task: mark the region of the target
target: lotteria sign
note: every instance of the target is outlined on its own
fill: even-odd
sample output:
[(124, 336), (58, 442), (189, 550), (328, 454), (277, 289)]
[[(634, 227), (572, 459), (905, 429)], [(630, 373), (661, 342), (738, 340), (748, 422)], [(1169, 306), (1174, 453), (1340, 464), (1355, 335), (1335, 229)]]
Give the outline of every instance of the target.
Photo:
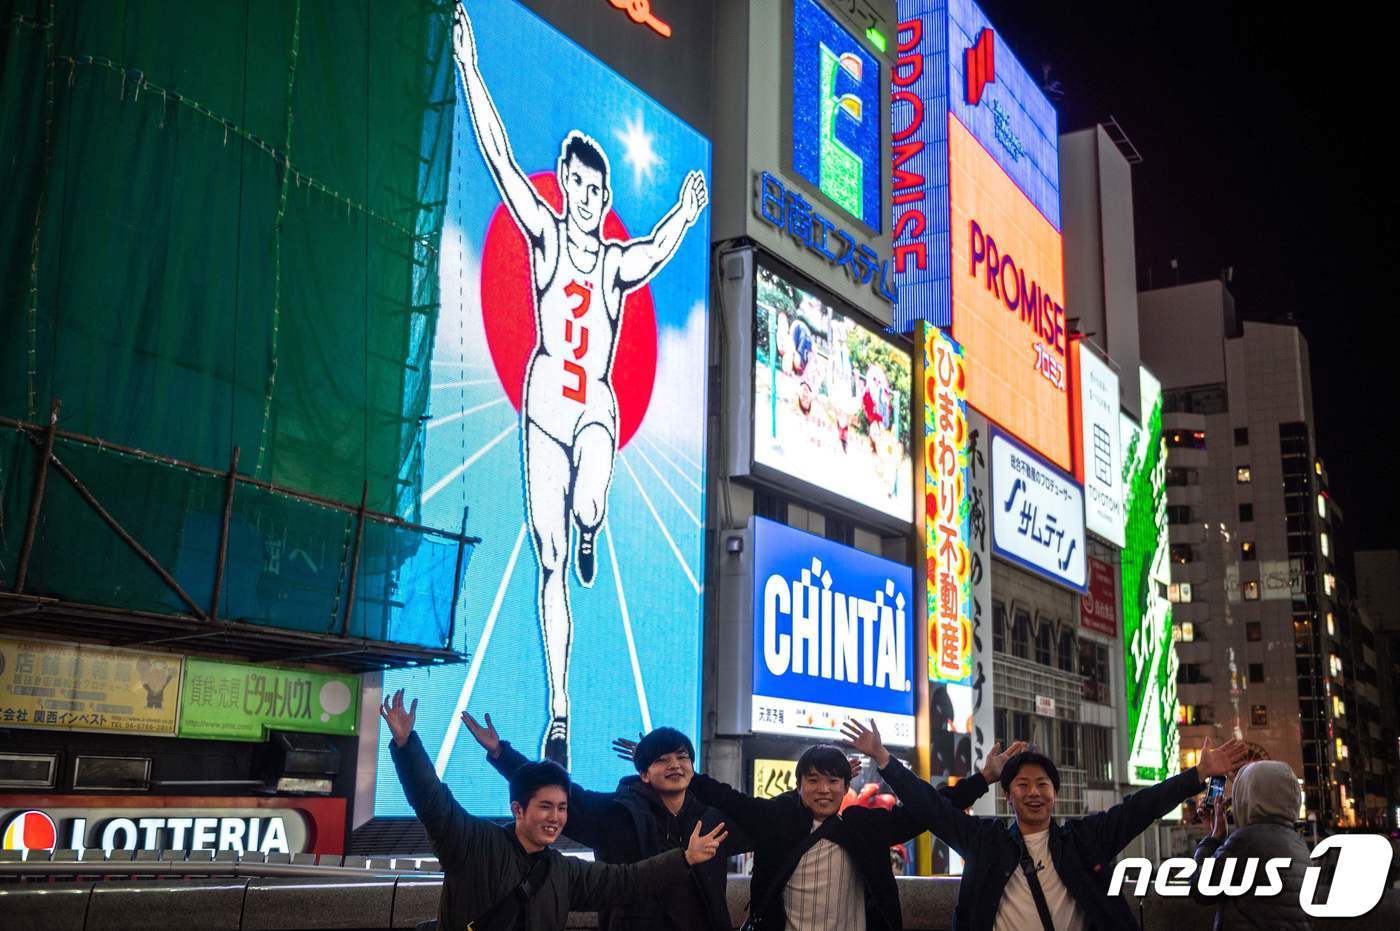
[[(139, 806), (117, 804), (117, 799), (100, 799), (92, 806), (75, 804), (82, 797), (46, 797), (32, 807), (11, 807), (24, 799), (0, 799), (0, 849), (20, 851), (58, 849), (109, 851), (113, 850), (228, 851), (239, 853), (340, 853), (343, 847), (345, 802), (341, 799), (298, 799), (290, 806), (285, 799), (276, 807), (248, 799), (141, 798)], [(174, 802), (187, 807), (162, 807), (160, 802)], [(203, 801), (220, 803), (214, 806), (195, 804)], [(64, 803), (56, 805), (42, 804), (50, 800)]]
[(846, 717), (874, 718), (888, 743), (899, 746), (914, 746), (913, 635), (914, 604), (911, 568), (756, 516), (753, 520), (753, 687), (751, 728), (756, 732), (826, 738), (836, 735)]

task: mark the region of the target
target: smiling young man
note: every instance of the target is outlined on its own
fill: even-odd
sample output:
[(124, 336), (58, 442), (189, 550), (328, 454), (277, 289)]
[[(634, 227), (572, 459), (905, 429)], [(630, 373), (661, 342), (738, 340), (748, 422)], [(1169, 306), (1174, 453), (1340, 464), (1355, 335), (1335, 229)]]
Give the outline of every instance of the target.
[[(564, 835), (593, 849), (598, 860), (605, 863), (634, 863), (670, 850), (684, 848), (693, 831), (709, 832), (726, 820), (719, 811), (703, 804), (688, 792), (693, 776), (694, 747), (688, 736), (673, 728), (659, 727), (640, 739), (629, 755), (638, 774), (624, 777), (613, 792), (596, 792), (571, 784), (568, 791), (569, 819)], [(607, 909), (600, 914), (600, 928), (615, 931), (728, 931), (730, 924), (726, 895), (726, 858), (750, 849), (738, 835), (730, 834), (713, 859), (692, 868), (686, 881), (674, 883), (655, 895)], [(464, 711), (462, 721), (487, 753), (489, 763), (508, 779), (534, 765), (498, 735), (488, 714), (482, 724)]]
[(628, 866), (591, 862), (563, 855), (551, 846), (568, 825), (570, 779), (565, 771), (551, 762), (529, 763), (519, 768), (509, 780), (513, 823), (505, 828), (467, 813), (440, 780), (414, 729), (417, 700), (405, 709), (402, 688), (382, 704), (381, 713), (393, 736), (390, 751), (407, 799), (425, 827), (445, 875), (437, 920), (439, 929), (472, 928), (476, 931), (553, 931), (564, 928), (569, 910), (594, 911), (654, 897), (667, 889), (689, 882), (689, 868), (711, 860), (726, 839), (722, 823), (704, 835), (697, 824), (683, 846)]
[(1053, 761), (1042, 753), (1024, 752), (1007, 761), (999, 777), (1016, 821), (1008, 827), (1000, 819), (967, 815), (894, 759), (884, 747), (876, 727), (849, 720), (842, 730), (853, 747), (871, 758), (912, 817), (963, 856), (965, 865), (953, 921), (956, 931), (1119, 931), (1136, 931), (1138, 925), (1124, 900), (1107, 896), (1114, 857), (1152, 823), (1204, 789), (1206, 780), (1244, 764), (1245, 744), (1236, 738), (1212, 750), (1207, 739), (1196, 766), (1130, 795), (1108, 811), (1056, 823), (1052, 813), (1061, 778)]
[[(841, 749), (821, 744), (804, 751), (796, 766), (797, 789), (769, 799), (755, 799), (699, 773), (690, 784), (693, 795), (724, 812), (727, 821), (753, 840), (754, 850), (750, 911), (764, 929), (795, 931), (860, 931), (903, 928), (897, 887), (889, 862), (889, 847), (903, 843), (925, 830), (919, 819), (899, 806), (892, 810), (852, 806), (840, 812), (851, 778), (851, 764)], [(994, 749), (981, 773), (939, 790), (948, 797), (947, 804), (962, 808), (971, 806), (997, 777), (1008, 756)]]

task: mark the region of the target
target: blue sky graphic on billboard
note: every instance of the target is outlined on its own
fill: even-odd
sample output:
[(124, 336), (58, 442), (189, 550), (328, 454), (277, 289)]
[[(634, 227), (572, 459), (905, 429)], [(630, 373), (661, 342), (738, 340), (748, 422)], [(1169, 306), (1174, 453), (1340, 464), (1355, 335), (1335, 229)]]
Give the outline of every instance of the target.
[(881, 205), (883, 167), (881, 163), (882, 139), (881, 75), (879, 60), (815, 0), (793, 0), (792, 169), (850, 215), (877, 232), (883, 228)]
[[(420, 698), (417, 730), (457, 798), (474, 813), (508, 814), (507, 792), (457, 718), (462, 709), (491, 713), (502, 736), (533, 758), (546, 752), (568, 764), (583, 785), (607, 788), (630, 769), (608, 751), (611, 738), (667, 723), (699, 737), (704, 429), (710, 146), (706, 139), (529, 11), (508, 0), (468, 0), (470, 28), (444, 47), (442, 66), (458, 70), (448, 202), (440, 259), (442, 304), (434, 348), (430, 418), (425, 425), (424, 521), (457, 529), (469, 508), (468, 531), (483, 537), (463, 578), (454, 646), (471, 654), (468, 664), (385, 674), (385, 691), (403, 686)], [(387, 753), (387, 735), (381, 728), (376, 814), (410, 815)]]
[(752, 727), (754, 731), (831, 739), (847, 716), (874, 717), (888, 743), (901, 746), (914, 745), (914, 693), (912, 685), (915, 611), (911, 568), (756, 516), (753, 520), (754, 576), (753, 607), (753, 694)]

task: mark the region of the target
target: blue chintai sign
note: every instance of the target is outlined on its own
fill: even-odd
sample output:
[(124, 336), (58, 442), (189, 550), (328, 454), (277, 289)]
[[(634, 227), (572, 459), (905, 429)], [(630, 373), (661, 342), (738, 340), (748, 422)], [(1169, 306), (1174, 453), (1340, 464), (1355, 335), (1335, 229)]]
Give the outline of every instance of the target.
[(906, 566), (756, 516), (753, 520), (753, 666), (752, 729), (756, 732), (827, 738), (836, 734), (845, 718), (874, 719), (890, 745), (914, 745), (913, 571)]

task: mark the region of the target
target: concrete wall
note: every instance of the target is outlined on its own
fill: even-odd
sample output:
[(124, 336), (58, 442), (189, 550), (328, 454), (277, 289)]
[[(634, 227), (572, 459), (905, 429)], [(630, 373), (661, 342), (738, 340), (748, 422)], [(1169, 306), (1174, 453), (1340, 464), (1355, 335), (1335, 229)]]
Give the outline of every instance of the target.
[(1233, 328), (1234, 306), (1233, 298), (1219, 280), (1143, 292), (1138, 295), (1141, 360), (1167, 388), (1222, 383), (1226, 382), (1225, 340)]

